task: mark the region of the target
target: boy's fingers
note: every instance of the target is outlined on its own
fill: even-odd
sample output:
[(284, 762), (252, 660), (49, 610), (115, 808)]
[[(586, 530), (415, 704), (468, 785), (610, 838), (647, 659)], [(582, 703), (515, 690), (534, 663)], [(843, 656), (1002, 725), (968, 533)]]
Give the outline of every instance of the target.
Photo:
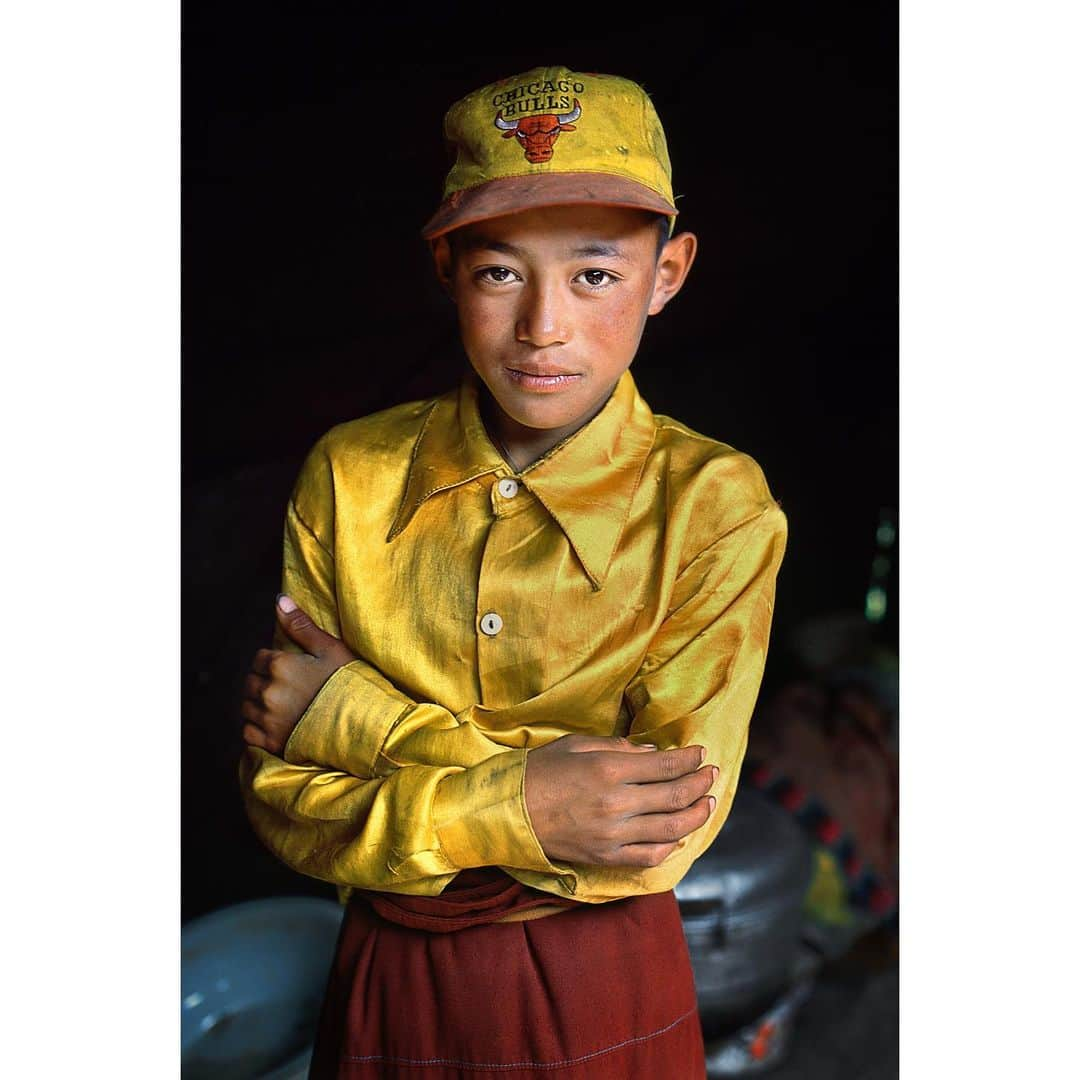
[(626, 845), (618, 849), (618, 854), (610, 861), (614, 865), (619, 865), (639, 867), (654, 867), (660, 864), (675, 848), (675, 843), (635, 843)]
[(707, 821), (715, 804), (715, 799), (711, 796), (704, 796), (687, 809), (677, 812), (640, 815), (627, 822), (627, 839), (632, 843), (674, 843), (698, 829)]
[(271, 676), (270, 665), (272, 660), (278, 654), (279, 650), (267, 649), (259, 649), (254, 656), (252, 663), (252, 671), (257, 674), (267, 677)]
[(251, 673), (245, 678), (243, 690), (245, 698), (248, 698), (256, 702), (261, 702), (263, 698), (263, 693), (270, 683), (270, 679), (254, 673)]
[(259, 728), (249, 723), (244, 725), (242, 732), (242, 736), (245, 743), (249, 745), (266, 749), (266, 737), (264, 732)]
[(242, 736), (245, 744), (265, 750), (272, 754), (280, 756), (285, 744), (284, 740), (279, 736), (268, 732), (264, 729), (249, 723), (242, 728)]
[(703, 749), (699, 744), (694, 746), (634, 755), (622, 759), (623, 781), (630, 783), (645, 783), (674, 780), (697, 771), (703, 762)]
[(572, 752), (595, 752), (599, 751), (616, 752), (652, 752), (656, 750), (655, 745), (636, 744), (621, 736), (598, 736), (570, 735), (560, 737), (568, 740), (567, 748)]
[(280, 594), (275, 607), (275, 613), (279, 625), (287, 637), (311, 655), (320, 657), (329, 649), (342, 643), (338, 639), (319, 628), (306, 613), (288, 595)]
[(262, 731), (263, 713), (261, 708), (250, 701), (245, 699), (241, 704), (239, 710), (241, 717), (246, 723), (245, 730), (250, 727)]
[(636, 784), (627, 789), (631, 816), (656, 813), (669, 813), (686, 809), (709, 792), (718, 777), (717, 767), (709, 765), (701, 768), (694, 773), (671, 781)]

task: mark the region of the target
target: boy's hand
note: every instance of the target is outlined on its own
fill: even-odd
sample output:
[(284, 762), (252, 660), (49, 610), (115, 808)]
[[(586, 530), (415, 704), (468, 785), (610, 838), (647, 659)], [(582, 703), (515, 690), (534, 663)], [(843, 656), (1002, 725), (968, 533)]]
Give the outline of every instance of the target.
[(716, 804), (707, 793), (719, 774), (715, 766), (702, 766), (704, 750), (700, 745), (661, 751), (631, 744), (626, 738), (567, 735), (526, 754), (525, 801), (537, 838), (549, 859), (589, 865), (650, 867), (658, 865), (676, 847), (676, 841), (704, 825)]
[(253, 658), (251, 671), (246, 678), (240, 712), (245, 721), (242, 733), (245, 742), (280, 756), (294, 728), (321, 688), (333, 673), (356, 658), (343, 642), (322, 630), (289, 597), (281, 595), (275, 608), (278, 624), (285, 635), (305, 651), (300, 654), (271, 649), (259, 649)]

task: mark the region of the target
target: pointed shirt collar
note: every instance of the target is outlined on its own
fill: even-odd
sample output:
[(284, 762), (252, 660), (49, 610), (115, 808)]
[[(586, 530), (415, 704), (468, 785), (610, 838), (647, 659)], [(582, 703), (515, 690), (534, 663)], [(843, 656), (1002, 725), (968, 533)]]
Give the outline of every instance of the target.
[(607, 402), (590, 421), (517, 474), (496, 451), (480, 416), (479, 379), (470, 370), (457, 390), (436, 398), (414, 447), (405, 493), (387, 539), (391, 541), (408, 525), (419, 506), (427, 499), (483, 475), (500, 471), (511, 473), (538, 499), (567, 537), (594, 589), (601, 589), (630, 510), (631, 503), (655, 437), (654, 416), (628, 371), (623, 372)]

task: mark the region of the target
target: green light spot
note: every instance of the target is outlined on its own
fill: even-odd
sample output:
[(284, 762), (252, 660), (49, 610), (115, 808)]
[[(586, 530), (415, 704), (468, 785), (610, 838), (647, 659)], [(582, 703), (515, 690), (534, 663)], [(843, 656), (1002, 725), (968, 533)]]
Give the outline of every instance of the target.
[(885, 590), (878, 586), (873, 586), (868, 591), (866, 597), (865, 616), (869, 622), (878, 622), (882, 620), (886, 612), (887, 604), (887, 596)]
[(883, 547), (891, 547), (895, 541), (896, 535), (896, 530), (892, 523), (888, 521), (883, 521), (878, 527), (876, 534), (876, 538), (879, 545)]

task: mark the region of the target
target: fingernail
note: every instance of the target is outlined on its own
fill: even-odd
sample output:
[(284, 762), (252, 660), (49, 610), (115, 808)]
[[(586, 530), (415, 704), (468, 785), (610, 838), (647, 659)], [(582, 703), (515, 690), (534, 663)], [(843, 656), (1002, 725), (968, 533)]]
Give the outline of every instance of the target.
[(293, 600), (285, 594), (278, 594), (277, 603), (281, 611), (287, 614), (297, 610), (297, 605)]
[(716, 804), (716, 800), (714, 796), (709, 796), (709, 814), (711, 815), (715, 809)]
[(719, 769), (715, 766), (711, 766), (711, 784), (715, 784), (718, 778), (719, 773)]
[(642, 748), (653, 750), (657, 749), (657, 744), (637, 744)]
[(706, 749), (702, 746), (700, 755), (699, 766), (704, 764), (706, 755)]

